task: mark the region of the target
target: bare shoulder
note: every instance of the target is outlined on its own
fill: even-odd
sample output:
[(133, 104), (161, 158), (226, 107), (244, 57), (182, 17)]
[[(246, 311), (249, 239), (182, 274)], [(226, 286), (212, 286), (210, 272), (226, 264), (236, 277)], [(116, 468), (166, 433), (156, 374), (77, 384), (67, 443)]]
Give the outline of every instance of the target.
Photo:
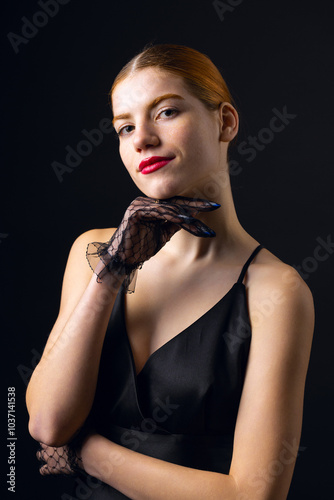
[(72, 246), (70, 252), (67, 265), (67, 271), (75, 270), (76, 268), (80, 268), (80, 272), (82, 272), (82, 265), (84, 262), (87, 267), (86, 254), (86, 250), (89, 243), (96, 242), (100, 242), (100, 243), (108, 241), (116, 230), (115, 228), (104, 228), (102, 229), (95, 229), (89, 230), (83, 233), (77, 237)]
[(306, 283), (301, 277), (296, 269), (282, 261), (265, 248), (255, 258), (247, 273), (246, 285), (250, 317), (255, 329), (268, 328), (274, 328), (273, 324), (281, 325), (281, 331), (305, 336), (312, 338), (314, 326), (314, 308), (313, 297), (310, 289)]
[(92, 242), (105, 242), (109, 240), (115, 231), (115, 228), (105, 228), (101, 229), (92, 229), (85, 232), (78, 236), (74, 242), (71, 249), (72, 254), (78, 252), (82, 255), (82, 250), (86, 250), (88, 244)]
[(312, 294), (308, 286), (295, 268), (285, 263), (269, 251), (264, 248), (255, 258), (247, 273), (245, 283), (249, 296), (250, 301), (276, 296), (303, 297), (304, 300), (313, 302)]
[(65, 306), (72, 308), (74, 304), (78, 301), (81, 295), (92, 277), (92, 271), (88, 264), (86, 257), (86, 252), (88, 244), (94, 242), (105, 242), (109, 240), (115, 231), (115, 228), (105, 228), (103, 229), (94, 229), (87, 231), (79, 236), (74, 242), (70, 251), (64, 275), (62, 292), (61, 309)]

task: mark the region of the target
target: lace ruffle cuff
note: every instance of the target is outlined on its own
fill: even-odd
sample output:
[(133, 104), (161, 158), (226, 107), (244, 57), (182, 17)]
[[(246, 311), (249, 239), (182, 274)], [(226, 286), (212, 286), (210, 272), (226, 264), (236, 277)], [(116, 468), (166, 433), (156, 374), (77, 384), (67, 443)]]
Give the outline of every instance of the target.
[(110, 254), (108, 250), (110, 249), (111, 241), (105, 243), (97, 242), (89, 243), (86, 250), (86, 258), (89, 265), (93, 272), (96, 274), (98, 283), (102, 283), (103, 279), (108, 273), (112, 273), (119, 279), (123, 280), (122, 287), (126, 293), (132, 293), (135, 291), (135, 287), (137, 274), (137, 270), (142, 267), (140, 263), (139, 265), (133, 264), (126, 264), (122, 259), (117, 252), (113, 255)]

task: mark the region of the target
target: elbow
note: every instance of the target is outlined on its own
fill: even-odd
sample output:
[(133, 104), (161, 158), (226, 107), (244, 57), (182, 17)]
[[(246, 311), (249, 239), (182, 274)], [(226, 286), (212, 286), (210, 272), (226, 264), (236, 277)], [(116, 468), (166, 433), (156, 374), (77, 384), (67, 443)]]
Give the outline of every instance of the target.
[(45, 444), (49, 446), (56, 447), (62, 446), (68, 443), (71, 439), (74, 433), (70, 433), (68, 428), (65, 428), (55, 422), (52, 422), (51, 419), (45, 419), (38, 415), (36, 416), (30, 416), (29, 421), (28, 428), (29, 432), (33, 439), (41, 443)]
[(70, 442), (82, 424), (78, 419), (74, 419), (73, 415), (69, 415), (62, 411), (52, 408), (48, 408), (46, 404), (42, 406), (33, 404), (27, 399), (27, 407), (29, 415), (28, 430), (33, 439), (41, 443), (54, 447), (62, 446)]

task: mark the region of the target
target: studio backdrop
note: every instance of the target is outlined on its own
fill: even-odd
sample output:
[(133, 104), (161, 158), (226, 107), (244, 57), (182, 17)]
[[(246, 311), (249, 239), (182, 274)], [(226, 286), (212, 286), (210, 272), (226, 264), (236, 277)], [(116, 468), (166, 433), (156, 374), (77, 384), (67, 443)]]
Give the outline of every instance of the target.
[[(18, 0), (3, 4), (1, 17), (3, 62), (2, 71), (2, 132), (0, 249), (1, 273), (2, 405), (4, 418), (2, 428), (2, 487), (6, 498), (44, 500), (73, 499), (73, 480), (40, 476), (35, 455), (37, 444), (29, 435), (25, 396), (28, 380), (40, 356), (58, 312), (63, 272), (71, 245), (80, 234), (92, 228), (117, 227), (127, 206), (139, 193), (131, 181), (118, 155), (118, 141), (111, 124), (112, 115), (108, 102), (108, 92), (114, 78), (122, 66), (148, 43), (175, 43), (190, 46), (207, 54), (220, 69), (230, 88), (240, 115), (241, 125), (237, 142), (231, 149), (230, 162), (233, 193), (239, 219), (246, 230), (281, 260), (296, 267), (312, 291), (316, 309), (316, 327), (306, 388), (303, 431), (289, 500), (323, 500), (331, 495), (333, 398), (333, 265), (334, 261), (333, 198), (333, 86), (332, 71), (333, 33), (329, 0), (321, 3), (282, 0), (168, 1), (140, 1)], [(95, 484), (76, 481), (76, 499), (88, 498)], [(221, 178), (216, 178), (207, 187), (206, 197), (213, 200)], [(263, 480), (269, 481), (280, 472), (282, 464), (276, 462)], [(271, 306), (264, 304), (263, 315)]]

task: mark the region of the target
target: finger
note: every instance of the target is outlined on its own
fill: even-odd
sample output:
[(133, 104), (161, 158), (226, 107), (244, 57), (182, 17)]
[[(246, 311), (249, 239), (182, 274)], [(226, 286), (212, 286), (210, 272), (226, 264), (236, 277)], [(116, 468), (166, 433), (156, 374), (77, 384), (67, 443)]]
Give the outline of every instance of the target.
[(166, 203), (175, 204), (181, 207), (190, 209), (194, 209), (197, 211), (210, 211), (218, 209), (221, 205), (215, 202), (204, 199), (198, 198), (193, 198), (180, 196), (176, 196), (171, 198), (163, 200), (160, 200), (160, 203), (164, 204)]
[[(159, 217), (163, 217), (165, 220), (165, 224), (162, 225), (162, 228), (167, 228), (176, 225), (197, 236), (206, 237), (214, 237), (216, 234), (212, 229), (200, 220), (188, 215), (181, 214), (176, 212), (172, 209), (167, 209), (161, 215), (159, 212)], [(144, 216), (145, 219), (145, 213)]]
[[(179, 209), (175, 206), (170, 206), (166, 205), (162, 206), (157, 205), (153, 210), (149, 206), (136, 211), (135, 215), (142, 224), (153, 225), (167, 222), (170, 224), (174, 224), (197, 236), (207, 237), (211, 237), (215, 236), (215, 232), (200, 220), (196, 219), (188, 214), (179, 213)], [(164, 228), (164, 225), (160, 226)]]
[[(175, 197), (168, 200), (154, 200), (150, 198), (143, 199), (141, 198), (134, 200), (139, 202), (137, 206), (132, 208), (132, 212), (128, 219), (137, 219), (139, 222), (144, 220), (151, 220), (152, 222), (156, 219), (165, 219), (170, 220), (173, 222), (177, 222), (177, 220), (173, 219), (173, 215), (178, 216), (181, 214), (185, 216), (195, 216), (199, 212), (211, 211), (217, 209), (221, 205), (205, 200), (194, 199), (183, 197)], [(176, 203), (175, 200), (181, 200), (181, 203)], [(174, 202), (170, 202), (169, 200), (174, 200)], [(168, 215), (172, 217), (167, 217)]]
[(212, 211), (218, 209), (221, 205), (213, 201), (208, 200), (199, 198), (193, 198), (181, 196), (175, 196), (175, 197), (163, 199), (156, 199), (148, 197), (137, 197), (131, 204), (129, 208), (131, 212), (136, 211), (142, 208), (150, 208), (153, 210), (161, 206), (165, 206), (167, 205), (171, 207), (173, 206), (182, 209), (190, 215), (194, 215), (196, 212), (203, 211)]
[(36, 456), (39, 461), (43, 461), (46, 462), (45, 458), (44, 458), (46, 451), (46, 447), (45, 445), (41, 445), (41, 448), (37, 450), (36, 455)]
[(187, 221), (186, 219), (183, 223), (180, 223), (180, 226), (188, 232), (196, 236), (201, 237), (212, 237), (216, 236), (216, 233), (208, 226), (201, 221), (197, 219), (189, 217)]
[(167, 221), (161, 225), (161, 232), (163, 244), (167, 243), (172, 237), (176, 233), (181, 230), (181, 226), (174, 223), (171, 223)]
[(176, 211), (167, 209), (162, 212), (158, 212), (153, 213), (150, 211), (141, 213), (138, 221), (142, 228), (146, 227), (148, 231), (153, 231), (157, 230), (160, 231), (163, 229), (165, 234), (169, 229), (170, 231), (174, 227), (180, 228), (184, 223), (190, 223), (193, 218), (187, 214), (188, 215), (181, 214)]
[(139, 222), (144, 222), (161, 223), (166, 221), (178, 223), (180, 217), (187, 217), (191, 214), (188, 213), (184, 214), (182, 209), (174, 205), (162, 205), (154, 204), (153, 206), (151, 205), (139, 208), (132, 214), (131, 218), (133, 218)]
[(45, 476), (51, 474), (51, 473), (47, 465), (44, 465), (39, 468), (40, 475)]

